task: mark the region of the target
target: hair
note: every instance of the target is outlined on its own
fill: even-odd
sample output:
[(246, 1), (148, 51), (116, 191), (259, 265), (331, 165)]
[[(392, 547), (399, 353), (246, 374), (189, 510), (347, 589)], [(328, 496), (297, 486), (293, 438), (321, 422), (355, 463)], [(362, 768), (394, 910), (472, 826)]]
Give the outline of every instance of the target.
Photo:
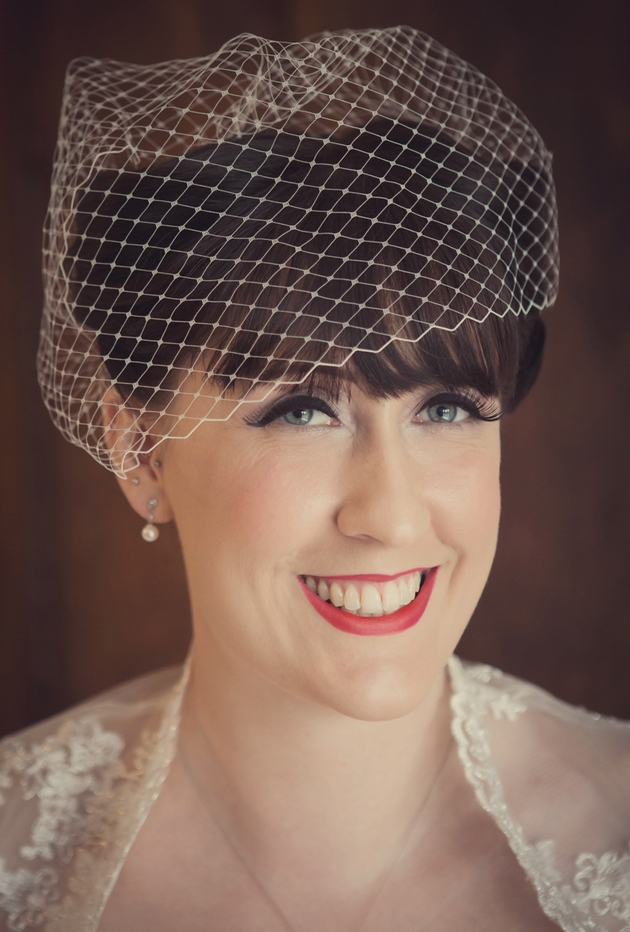
[[(345, 139), (306, 136), (268, 129), (236, 139), (199, 146), (180, 158), (168, 158), (144, 170), (100, 170), (81, 191), (76, 213), (75, 237), (64, 262), (74, 293), (76, 322), (96, 333), (98, 348), (112, 382), (126, 402), (162, 410), (177, 388), (183, 371), (200, 364), (229, 393), (242, 380), (302, 380), (315, 371), (332, 385), (351, 380), (375, 397), (394, 396), (434, 382), (450, 390), (469, 389), (500, 400), (502, 414), (513, 410), (533, 386), (543, 357), (544, 327), (537, 308), (545, 305), (543, 268), (546, 260), (550, 178), (540, 168), (486, 157), (430, 127), (378, 119), (359, 130), (347, 130)], [(514, 254), (527, 257), (517, 266)]]

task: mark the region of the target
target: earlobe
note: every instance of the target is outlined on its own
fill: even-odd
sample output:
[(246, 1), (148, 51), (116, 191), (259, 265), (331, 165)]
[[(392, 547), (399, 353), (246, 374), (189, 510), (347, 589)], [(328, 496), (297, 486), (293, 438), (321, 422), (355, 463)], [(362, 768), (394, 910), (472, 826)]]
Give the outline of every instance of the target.
[(152, 455), (143, 452), (142, 447), (146, 446), (148, 435), (136, 413), (125, 405), (116, 389), (112, 387), (104, 394), (101, 404), (105, 441), (108, 447), (119, 486), (131, 506), (153, 529), (151, 540), (158, 539), (154, 524), (171, 521), (174, 516), (163, 485), (161, 458), (153, 451)]
[(153, 541), (157, 539), (159, 533), (154, 524), (165, 523), (173, 520), (174, 516), (160, 477), (156, 476), (149, 464), (140, 466), (135, 471), (135, 475), (123, 476), (117, 475), (116, 479), (123, 493), (131, 506), (146, 522), (145, 529), (152, 528), (146, 533), (142, 532), (143, 539), (147, 541)]

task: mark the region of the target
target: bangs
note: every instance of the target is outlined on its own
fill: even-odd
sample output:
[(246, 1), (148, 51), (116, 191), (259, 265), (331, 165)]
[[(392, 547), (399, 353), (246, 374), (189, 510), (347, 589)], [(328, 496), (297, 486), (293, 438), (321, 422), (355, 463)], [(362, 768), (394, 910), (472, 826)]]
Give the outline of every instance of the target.
[[(502, 414), (513, 410), (535, 381), (542, 359), (544, 328), (537, 312), (516, 317), (503, 302), (503, 316), (482, 311), (474, 302), (480, 290), (468, 264), (466, 276), (459, 271), (457, 261), (446, 270), (434, 257), (424, 260), (421, 276), (416, 274), (417, 298), (395, 289), (402, 275), (392, 256), (382, 255), (382, 264), (353, 262), (351, 270), (340, 266), (338, 279), (327, 279), (328, 297), (313, 296), (320, 284), (310, 271), (296, 277), (294, 266), (275, 274), (272, 283), (249, 281), (239, 283), (231, 302), (223, 307), (215, 327), (199, 327), (194, 340), (198, 345), (180, 358), (181, 371), (186, 371), (201, 357), (207, 377), (218, 385), (226, 396), (245, 396), (249, 388), (260, 384), (320, 387), (335, 398), (352, 382), (372, 398), (397, 397), (423, 386), (440, 386), (447, 390), (470, 390), (485, 398), (498, 400)], [(178, 386), (163, 384), (154, 395), (143, 397), (143, 403), (163, 409)], [(494, 305), (500, 310), (500, 291)]]
[(82, 340), (92, 341), (85, 358), (101, 359), (102, 382), (111, 381), (127, 403), (156, 412), (168, 410), (187, 375), (200, 369), (228, 395), (243, 396), (254, 384), (301, 383), (315, 374), (333, 390), (350, 380), (374, 397), (396, 396), (430, 383), (499, 399), (502, 412), (513, 410), (533, 383), (540, 365), (544, 334), (537, 307), (543, 296), (530, 295), (527, 315), (520, 300), (532, 286), (531, 273), (514, 262), (517, 249), (538, 250), (534, 206), (540, 199), (534, 187), (523, 188), (526, 166), (481, 163), (442, 134), (379, 121), (372, 128), (387, 175), (378, 182), (363, 171), (366, 154), (359, 134), (340, 161), (337, 143), (317, 138), (297, 140), (289, 134), (260, 133), (256, 149), (235, 143), (217, 145), (143, 173), (98, 173), (85, 191), (77, 210), (76, 238), (65, 262)]
[[(542, 359), (544, 328), (540, 319), (529, 318), (521, 322), (511, 316), (505, 319), (491, 318), (481, 327), (466, 319), (455, 332), (431, 329), (420, 339), (413, 341), (394, 336), (381, 350), (360, 349), (349, 355), (345, 362), (334, 364), (317, 360), (300, 362), (266, 358), (264, 362), (250, 356), (245, 358), (234, 352), (225, 355), (209, 377), (220, 386), (225, 396), (246, 395), (249, 387), (265, 383), (271, 386), (284, 385), (320, 388), (335, 399), (347, 390), (348, 383), (356, 385), (370, 397), (381, 399), (399, 397), (423, 387), (440, 387), (447, 391), (471, 391), (486, 399), (497, 399), (501, 415), (511, 412), (525, 396), (536, 379)], [(326, 358), (337, 355), (334, 351), (326, 351)], [(313, 347), (310, 343), (308, 355), (313, 356)], [(159, 398), (159, 407), (163, 406), (165, 399)]]

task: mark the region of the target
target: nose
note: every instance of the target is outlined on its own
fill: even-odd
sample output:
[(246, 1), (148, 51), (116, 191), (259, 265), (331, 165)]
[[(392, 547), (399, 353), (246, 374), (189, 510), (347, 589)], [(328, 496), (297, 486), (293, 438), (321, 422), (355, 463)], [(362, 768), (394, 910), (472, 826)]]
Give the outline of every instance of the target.
[(357, 445), (347, 472), (351, 482), (336, 517), (337, 527), (347, 537), (377, 542), (390, 548), (405, 548), (417, 542), (429, 527), (431, 518), (421, 464), (410, 455), (398, 431), (390, 431), (372, 437)]

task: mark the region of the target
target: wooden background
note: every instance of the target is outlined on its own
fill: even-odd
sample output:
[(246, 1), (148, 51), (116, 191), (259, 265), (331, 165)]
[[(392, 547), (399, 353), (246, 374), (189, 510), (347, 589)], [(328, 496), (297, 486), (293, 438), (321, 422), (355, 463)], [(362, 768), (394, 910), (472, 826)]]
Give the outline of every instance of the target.
[(0, 733), (12, 731), (123, 679), (183, 658), (190, 632), (182, 567), (175, 534), (171, 528), (150, 548), (140, 540), (141, 521), (126, 506), (111, 476), (54, 432), (39, 397), (33, 370), (41, 301), (39, 265), (40, 240), (65, 65), (74, 56), (89, 55), (144, 62), (207, 54), (243, 30), (286, 41), (322, 29), (410, 24), (431, 34), (496, 80), (532, 119), (553, 151), (560, 202), (563, 270), (560, 302), (547, 316), (549, 339), (545, 372), (530, 398), (505, 426), (504, 515), (499, 552), (491, 580), (460, 650), (463, 655), (488, 661), (545, 686), (570, 701), (630, 719), (630, 629), (627, 606), (630, 598), (630, 306), (630, 33), (626, 0), (385, 0), (42, 0), (5, 0), (0, 9), (0, 405)]

